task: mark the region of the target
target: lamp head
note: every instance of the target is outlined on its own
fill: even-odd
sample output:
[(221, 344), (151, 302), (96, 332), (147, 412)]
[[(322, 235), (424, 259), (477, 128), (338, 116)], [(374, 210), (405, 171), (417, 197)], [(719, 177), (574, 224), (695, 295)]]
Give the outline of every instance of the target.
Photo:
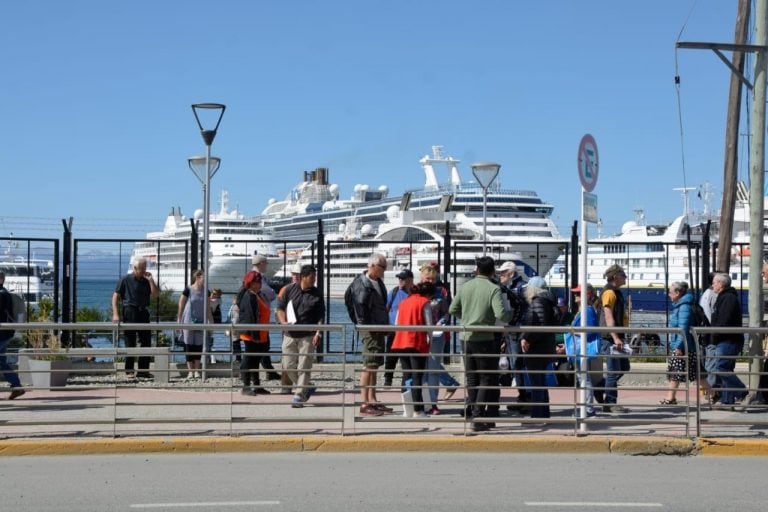
[[(201, 103), (197, 104), (192, 104), (192, 108), (203, 139), (206, 146), (211, 146), (215, 137), (226, 107), (225, 105), (216, 103)], [(200, 117), (202, 116), (207, 120), (215, 120), (215, 122), (206, 122), (207, 126), (213, 126), (212, 128), (208, 127), (204, 127)]]

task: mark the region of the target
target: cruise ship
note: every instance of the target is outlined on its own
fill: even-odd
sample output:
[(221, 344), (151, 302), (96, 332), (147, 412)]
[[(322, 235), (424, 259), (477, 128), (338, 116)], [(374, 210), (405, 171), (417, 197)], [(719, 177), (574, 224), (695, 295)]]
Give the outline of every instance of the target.
[[(250, 270), (253, 255), (262, 254), (266, 256), (273, 274), (282, 264), (276, 246), (264, 235), (255, 218), (243, 215), (236, 209), (230, 210), (228, 191), (222, 191), (220, 199), (220, 211), (209, 216), (210, 252), (209, 289), (220, 288), (226, 293), (235, 293), (240, 287), (243, 275)], [(198, 240), (203, 239), (203, 210), (196, 210), (192, 219), (182, 214), (180, 208), (174, 206), (167, 217), (162, 231), (148, 233), (145, 240), (134, 244), (133, 256), (141, 256), (147, 259), (147, 270), (153, 273), (162, 289), (180, 292), (189, 284), (191, 270), (188, 255), (191, 250), (189, 246), (194, 225), (198, 232)]]
[[(327, 258), (332, 294), (366, 266), (367, 257), (375, 250), (387, 252), (393, 269), (418, 268), (420, 260), (440, 260), (439, 248), (443, 243), (447, 221), (451, 232), (456, 269), (451, 269), (452, 275), (469, 276), (474, 268), (474, 258), (483, 254), (483, 190), (477, 183), (462, 181), (458, 168), (459, 160), (443, 155), (441, 146), (432, 146), (432, 154), (419, 159), (426, 178), (423, 187), (393, 197), (385, 185), (375, 189), (363, 184), (356, 185), (351, 199), (341, 199), (339, 185), (329, 183), (329, 171), (325, 167), (305, 172), (302, 180), (283, 201), (270, 200), (259, 216), (249, 217), (228, 209), (226, 192), (222, 193), (221, 212), (210, 216), (211, 244), (210, 288), (219, 287), (226, 293), (235, 292), (243, 273), (250, 268), (250, 258), (255, 253), (266, 254), (272, 271), (280, 268), (278, 277), (288, 279), (288, 268), (295, 262), (311, 261), (309, 244), (317, 240), (320, 220), (330, 249)], [(541, 200), (534, 191), (507, 189), (498, 180), (487, 191), (487, 253), (498, 259), (515, 259), (530, 275), (546, 273), (564, 249), (565, 243), (551, 218), (553, 206)], [(157, 273), (162, 288), (183, 290), (186, 264), (184, 255), (189, 251), (184, 241), (190, 239), (192, 222), (175, 207), (168, 216), (163, 232), (149, 233), (146, 240), (136, 244), (133, 254), (147, 257), (149, 270)], [(441, 182), (436, 169), (440, 165), (447, 170), (445, 180)], [(202, 219), (202, 211), (197, 211), (193, 220)]]
[[(452, 261), (449, 271), (457, 286), (473, 274), (475, 258), (483, 254), (483, 190), (477, 183), (462, 181), (458, 168), (459, 160), (443, 155), (441, 146), (432, 146), (432, 154), (419, 159), (426, 179), (421, 189), (407, 191), (401, 196), (391, 197), (385, 185), (372, 190), (366, 185), (356, 185), (351, 200), (339, 200), (338, 185), (329, 184), (327, 169), (319, 169), (306, 173), (302, 181), (282, 203), (272, 200), (259, 219), (263, 228), (271, 231), (276, 239), (288, 240), (292, 237), (316, 238), (318, 219), (323, 221), (328, 249), (327, 276), (331, 296), (339, 296), (354, 276), (366, 268), (368, 256), (373, 252), (380, 252), (388, 258), (390, 270), (384, 275), (387, 286), (396, 283), (395, 275), (402, 268), (418, 269), (422, 263), (441, 260), (447, 228), (450, 234)], [(498, 182), (490, 187), (487, 198), (487, 253), (499, 261), (514, 260), (529, 275), (545, 274), (565, 248), (565, 243), (551, 219), (553, 206), (543, 202), (534, 191), (506, 189)], [(436, 168), (439, 164), (447, 168), (447, 180), (441, 184)], [(299, 263), (312, 262), (312, 255), (298, 249)], [(287, 266), (279, 272), (283, 275), (287, 273)]]
[(55, 288), (54, 265), (53, 260), (33, 257), (29, 259), (25, 256), (20, 255), (15, 241), (9, 241), (0, 258), (0, 269), (5, 275), (4, 287), (10, 292), (19, 295), (28, 305), (35, 306), (43, 298), (53, 299), (55, 295)]
[[(587, 257), (587, 281), (599, 288), (604, 284), (603, 272), (610, 266), (617, 263), (626, 269), (627, 277), (624, 294), (632, 297), (633, 309), (648, 311), (665, 311), (668, 307), (667, 287), (671, 282), (684, 281), (701, 292), (707, 283), (700, 283), (703, 231), (707, 221), (711, 221), (710, 228), (710, 240), (715, 243), (719, 234), (719, 215), (709, 215), (707, 205), (702, 213), (689, 212), (686, 205), (684, 213), (668, 224), (647, 224), (643, 209), (635, 209), (635, 218), (625, 223), (618, 234), (609, 236), (599, 236), (589, 241)], [(746, 309), (749, 278), (749, 202), (746, 186), (739, 184), (734, 219), (733, 239), (729, 272), (734, 287), (741, 291), (742, 306)], [(565, 257), (561, 256), (546, 276), (547, 281), (552, 288), (565, 288), (566, 268)], [(714, 255), (714, 248), (710, 248), (710, 255)], [(686, 230), (690, 224), (690, 236)]]

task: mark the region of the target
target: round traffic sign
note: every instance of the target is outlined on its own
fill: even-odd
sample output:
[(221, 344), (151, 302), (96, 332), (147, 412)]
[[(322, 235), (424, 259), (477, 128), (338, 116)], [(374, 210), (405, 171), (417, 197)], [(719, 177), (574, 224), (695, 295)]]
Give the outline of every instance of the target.
[(579, 178), (585, 191), (592, 192), (597, 182), (599, 170), (598, 148), (594, 137), (589, 134), (585, 134), (581, 140), (578, 152), (577, 163)]

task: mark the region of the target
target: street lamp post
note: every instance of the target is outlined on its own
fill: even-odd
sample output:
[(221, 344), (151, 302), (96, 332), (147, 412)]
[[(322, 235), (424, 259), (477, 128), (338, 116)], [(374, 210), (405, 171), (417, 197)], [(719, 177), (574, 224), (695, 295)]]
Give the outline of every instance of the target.
[[(190, 167), (201, 180), (204, 188), (204, 208), (203, 249), (201, 257), (201, 263), (204, 278), (203, 287), (206, 297), (204, 301), (203, 324), (207, 324), (209, 307), (208, 299), (209, 267), (209, 227), (210, 205), (210, 180), (220, 165), (220, 159), (211, 157), (211, 146), (214, 140), (225, 110), (226, 105), (215, 103), (199, 103), (191, 106), (206, 147), (206, 156), (202, 158), (203, 168), (194, 169), (192, 159), (188, 161)], [(203, 357), (203, 373), (205, 378), (205, 357)], [(213, 128), (207, 128), (203, 126), (203, 122), (208, 126), (213, 126)], [(206, 344), (204, 340), (203, 349), (204, 355)], [(206, 331), (203, 339), (207, 338), (208, 333)], [(211, 170), (215, 162), (215, 168)]]
[(471, 165), (472, 171), (475, 178), (483, 190), (483, 256), (486, 256), (487, 246), (487, 196), (488, 190), (498, 175), (500, 170), (501, 165), (490, 162), (480, 162)]

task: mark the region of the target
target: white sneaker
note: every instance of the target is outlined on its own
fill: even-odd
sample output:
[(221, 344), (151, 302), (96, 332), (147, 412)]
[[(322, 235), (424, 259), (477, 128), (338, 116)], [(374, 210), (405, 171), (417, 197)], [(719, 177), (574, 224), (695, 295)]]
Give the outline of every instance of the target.
[(416, 411), (418, 412), (414, 412), (412, 416), (414, 418), (426, 418), (429, 416), (423, 411)]
[(201, 376), (200, 372), (196, 371), (194, 373), (194, 378), (197, 379), (201, 378)]
[(185, 380), (192, 380), (196, 377), (194, 377), (194, 372), (190, 372), (192, 371), (188, 372), (187, 376)]

